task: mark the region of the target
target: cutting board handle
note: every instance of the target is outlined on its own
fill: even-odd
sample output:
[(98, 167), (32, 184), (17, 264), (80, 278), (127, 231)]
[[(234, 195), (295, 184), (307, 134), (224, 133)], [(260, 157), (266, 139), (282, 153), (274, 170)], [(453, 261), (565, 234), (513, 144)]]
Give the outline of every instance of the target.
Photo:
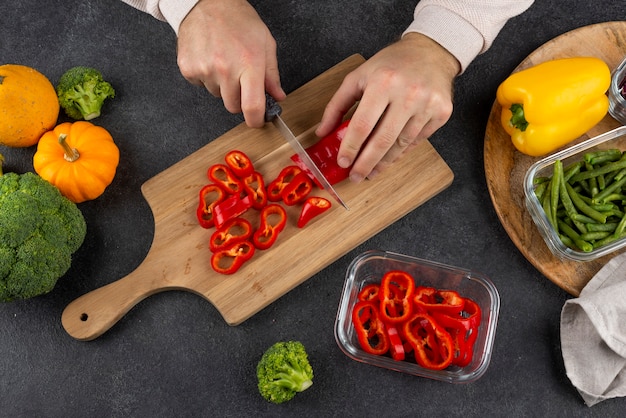
[(154, 277), (154, 270), (141, 266), (146, 266), (145, 261), (137, 269), (121, 279), (87, 293), (70, 303), (62, 313), (61, 322), (67, 333), (78, 340), (85, 341), (93, 340), (107, 331), (123, 317), (133, 307), (148, 296), (169, 289), (161, 283), (157, 285), (150, 277)]

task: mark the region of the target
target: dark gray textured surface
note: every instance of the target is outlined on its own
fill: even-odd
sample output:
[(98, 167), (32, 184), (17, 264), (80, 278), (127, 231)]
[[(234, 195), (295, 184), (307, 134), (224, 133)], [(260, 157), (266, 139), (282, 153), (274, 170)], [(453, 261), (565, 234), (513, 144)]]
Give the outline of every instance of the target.
[[(586, 407), (566, 376), (560, 351), (559, 322), (560, 309), (569, 296), (535, 270), (515, 248), (494, 213), (485, 183), (482, 154), (484, 130), (498, 83), (529, 53), (557, 35), (587, 24), (624, 18), (622, 1), (540, 0), (524, 15), (509, 22), (489, 52), (482, 56), (457, 80), (455, 110), (450, 122), (430, 139), (457, 176), (450, 188), (355, 249), (241, 325), (230, 328), (213, 307), (202, 298), (186, 292), (163, 292), (140, 303), (106, 334), (91, 342), (77, 342), (65, 333), (59, 320), (64, 307), (82, 294), (125, 276), (141, 263), (151, 245), (153, 217), (139, 190), (142, 183), (243, 121), (222, 108), (221, 102), (183, 80), (176, 65), (174, 32), (168, 26), (115, 0), (77, 2), (23, 0), (0, 3), (0, 63), (18, 63), (35, 67), (55, 82), (65, 69), (76, 64), (99, 67), (116, 88), (119, 96), (106, 106), (98, 122), (112, 133), (122, 153), (117, 179), (101, 198), (81, 205), (90, 232), (71, 269), (51, 294), (27, 301), (0, 305), (0, 417), (63, 416), (117, 417), (226, 416), (623, 416), (626, 399), (609, 400), (591, 408)], [(333, 325), (345, 271), (353, 257), (368, 249), (389, 250), (480, 271), (492, 278), (501, 295), (500, 319), (490, 368), (478, 382), (464, 385), (452, 385), (375, 368), (349, 360), (334, 342)], [(415, 1), (370, 0), (364, 1), (257, 0), (258, 9), (277, 39), (284, 88), (290, 92), (354, 52), (368, 57), (397, 37), (410, 20)], [(262, 353), (273, 341), (296, 338), (306, 344), (315, 373), (314, 386), (284, 406), (266, 403), (256, 392), (255, 365)], [(31, 171), (33, 149), (1, 150), (8, 159), (7, 170)]]

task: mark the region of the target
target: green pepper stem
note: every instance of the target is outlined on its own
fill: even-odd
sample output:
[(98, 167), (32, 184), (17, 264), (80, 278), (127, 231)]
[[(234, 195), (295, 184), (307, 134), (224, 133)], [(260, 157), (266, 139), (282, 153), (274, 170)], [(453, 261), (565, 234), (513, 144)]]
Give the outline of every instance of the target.
[(65, 153), (64, 154), (64, 159), (69, 162), (73, 162), (77, 160), (80, 156), (78, 152), (75, 148), (71, 148), (67, 143), (66, 140), (67, 134), (60, 134), (58, 140), (59, 144), (63, 147)]
[(523, 104), (513, 104), (510, 108), (512, 115), (510, 121), (511, 125), (523, 132), (525, 131), (529, 124), (525, 118)]

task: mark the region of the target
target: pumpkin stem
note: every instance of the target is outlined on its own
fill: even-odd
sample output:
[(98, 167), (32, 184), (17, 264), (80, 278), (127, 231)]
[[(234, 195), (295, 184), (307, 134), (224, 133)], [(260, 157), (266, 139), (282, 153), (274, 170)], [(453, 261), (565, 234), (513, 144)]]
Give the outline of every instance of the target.
[(67, 143), (66, 140), (67, 134), (60, 134), (58, 140), (59, 143), (63, 148), (65, 152), (64, 155), (64, 159), (69, 162), (73, 162), (77, 160), (80, 156), (78, 152), (75, 148), (71, 148)]

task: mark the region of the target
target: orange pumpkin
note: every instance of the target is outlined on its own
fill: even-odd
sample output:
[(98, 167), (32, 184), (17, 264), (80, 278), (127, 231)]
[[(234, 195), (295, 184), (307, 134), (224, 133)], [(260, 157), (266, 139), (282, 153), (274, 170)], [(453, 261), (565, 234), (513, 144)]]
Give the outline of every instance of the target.
[(34, 145), (45, 132), (53, 128), (57, 122), (60, 107), (57, 95), (54, 87), (48, 79), (43, 74), (31, 67), (15, 64), (0, 65), (0, 144), (12, 147), (28, 147)]
[(43, 178), (57, 187), (63, 195), (75, 203), (79, 203), (99, 197), (112, 182), (119, 162), (119, 150), (110, 134), (106, 129), (85, 121), (80, 121), (72, 123), (68, 122), (57, 125), (53, 130), (47, 132), (40, 138), (33, 161), (35, 171)]

